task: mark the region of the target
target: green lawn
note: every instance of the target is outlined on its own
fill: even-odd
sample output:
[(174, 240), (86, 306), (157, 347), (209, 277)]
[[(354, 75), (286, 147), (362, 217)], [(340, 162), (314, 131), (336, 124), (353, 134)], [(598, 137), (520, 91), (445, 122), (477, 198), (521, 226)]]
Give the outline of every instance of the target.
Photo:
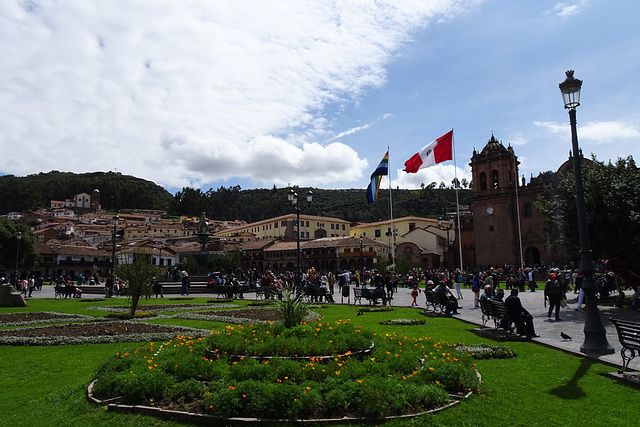
[[(518, 358), (498, 360), (477, 360), (477, 367), (483, 377), (482, 392), (443, 412), (414, 419), (375, 424), (389, 426), (407, 425), (478, 426), (546, 426), (633, 425), (637, 422), (639, 391), (622, 385), (603, 375), (616, 369), (607, 366), (528, 342), (507, 342), (517, 354)], [(174, 424), (153, 418), (107, 412), (105, 408), (91, 404), (85, 398), (87, 385), (91, 382), (93, 373), (107, 356), (133, 345), (129, 343), (66, 346), (0, 347), (0, 423), (9, 426), (27, 425), (32, 426), (170, 425)], [(377, 333), (394, 331), (407, 336), (427, 336), (453, 343), (477, 344), (482, 343), (497, 344), (478, 337), (470, 331), (475, 327), (452, 318), (430, 318), (422, 316), (417, 309), (397, 308), (392, 312), (367, 313), (356, 318), (357, 308), (346, 306), (313, 309), (329, 321), (348, 319)], [(124, 304), (124, 300), (85, 302), (78, 300), (63, 300), (31, 299), (27, 308), (0, 308), (0, 313), (32, 311), (52, 311), (101, 316), (106, 312), (88, 310), (90, 306)], [(380, 326), (379, 320), (398, 318), (426, 319), (427, 323), (421, 326)], [(221, 328), (220, 323), (174, 319), (163, 319), (156, 322), (198, 327)], [(206, 298), (194, 298), (186, 303), (204, 303)], [(161, 301), (154, 299), (147, 302), (154, 305)], [(165, 299), (162, 303), (181, 303)], [(247, 301), (240, 301), (238, 305), (246, 305)]]

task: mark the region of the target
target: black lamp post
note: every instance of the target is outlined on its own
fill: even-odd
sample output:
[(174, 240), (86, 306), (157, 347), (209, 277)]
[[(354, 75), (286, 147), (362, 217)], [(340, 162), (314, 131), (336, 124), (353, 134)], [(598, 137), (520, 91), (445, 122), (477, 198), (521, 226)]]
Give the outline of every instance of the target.
[(364, 284), (364, 270), (365, 270), (363, 254), (363, 248), (364, 234), (361, 234), (359, 239), (360, 249), (360, 280), (361, 284)]
[(14, 286), (17, 290), (18, 288), (18, 282), (19, 256), (20, 244), (22, 236), (22, 232), (18, 232), (16, 236), (17, 242), (16, 258), (15, 265), (15, 282)]
[(161, 266), (163, 265), (161, 256), (163, 249), (167, 246), (163, 243), (161, 243), (161, 244), (158, 249), (159, 249), (159, 253), (158, 266), (162, 267)]
[[(297, 262), (295, 276), (295, 283), (298, 288), (300, 286), (301, 274), (301, 262), (300, 239), (300, 213), (303, 208), (298, 205), (298, 195), (292, 188), (288, 194), (288, 200), (291, 204), (296, 212), (297, 220)], [(309, 207), (312, 201), (313, 197), (312, 192), (308, 191), (306, 195), (306, 199)]]
[(450, 254), (450, 247), (449, 232), (452, 228), (454, 224), (454, 222), (452, 218), (445, 222), (442, 218), (438, 218), (438, 227), (443, 230), (446, 230), (447, 240), (447, 271), (449, 271), (451, 265)]
[(575, 179), (577, 214), (580, 245), (580, 271), (584, 277), (582, 284), (582, 288), (585, 294), (586, 308), (587, 312), (584, 329), (585, 339), (579, 350), (585, 353), (612, 354), (614, 350), (608, 342), (606, 336), (606, 331), (602, 323), (597, 306), (596, 290), (597, 286), (594, 277), (595, 269), (590, 248), (581, 166), (581, 158), (579, 150), (576, 125), (576, 107), (580, 105), (580, 93), (582, 81), (574, 78), (574, 71), (570, 70), (566, 72), (566, 80), (559, 84), (563, 99), (565, 109), (569, 110), (572, 141), (574, 175)]
[(119, 216), (115, 215), (113, 219), (113, 225), (114, 223), (112, 238), (112, 248), (111, 271), (111, 275), (114, 276), (115, 274), (115, 264), (116, 242), (116, 235), (117, 227), (119, 220)]

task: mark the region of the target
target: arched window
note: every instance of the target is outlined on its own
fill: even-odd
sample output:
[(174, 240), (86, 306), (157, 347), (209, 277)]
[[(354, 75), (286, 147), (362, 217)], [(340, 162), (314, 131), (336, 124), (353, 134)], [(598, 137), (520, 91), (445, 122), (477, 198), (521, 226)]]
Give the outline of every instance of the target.
[(492, 188), (494, 189), (498, 189), (499, 187), (499, 174), (497, 170), (493, 170), (495, 171), (492, 171)]
[(528, 203), (524, 205), (524, 216), (527, 217), (531, 217), (533, 213), (532, 210), (532, 205)]
[(482, 190), (486, 190), (487, 188), (487, 178), (485, 173), (484, 172), (480, 174), (480, 189)]

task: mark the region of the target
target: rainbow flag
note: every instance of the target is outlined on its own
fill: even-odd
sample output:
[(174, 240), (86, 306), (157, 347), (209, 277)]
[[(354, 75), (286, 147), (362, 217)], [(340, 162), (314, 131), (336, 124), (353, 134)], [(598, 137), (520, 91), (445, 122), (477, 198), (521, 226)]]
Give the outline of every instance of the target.
[(387, 151), (383, 158), (375, 170), (370, 177), (371, 181), (367, 188), (367, 199), (370, 204), (375, 202), (378, 196), (378, 193), (382, 176), (388, 175), (389, 150)]

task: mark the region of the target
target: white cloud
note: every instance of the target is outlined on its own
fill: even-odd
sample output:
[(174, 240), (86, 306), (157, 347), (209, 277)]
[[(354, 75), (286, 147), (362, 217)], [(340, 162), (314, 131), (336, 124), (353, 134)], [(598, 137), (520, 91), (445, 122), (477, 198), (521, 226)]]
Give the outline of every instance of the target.
[[(622, 139), (630, 139), (640, 137), (640, 131), (636, 125), (627, 122), (605, 121), (603, 122), (598, 121), (588, 122), (578, 128), (579, 141), (587, 141), (598, 144), (610, 144), (618, 141)], [(562, 125), (552, 122), (541, 122), (537, 121), (533, 124), (547, 130), (552, 133), (561, 133), (570, 134), (570, 125)]]
[(582, 0), (570, 3), (564, 2), (558, 3), (553, 7), (552, 12), (557, 16), (564, 18), (580, 13), (585, 7), (589, 2), (589, 0)]
[(430, 20), (463, 10), (465, 1), (300, 2), (291, 0), (215, 2), (165, 0), (132, 2), (123, 0), (41, 3), (33, 1), (0, 1), (0, 56), (3, 60), (0, 82), (0, 128), (0, 171), (19, 175), (54, 169), (72, 171), (117, 170), (172, 187), (243, 177), (259, 185), (294, 183), (320, 186), (361, 178), (367, 163), (355, 150), (338, 142), (321, 143), (332, 121), (322, 112), (328, 105), (354, 101), (366, 90), (385, 84), (385, 67), (395, 51)]
[(436, 165), (419, 170), (417, 173), (410, 174), (405, 172), (401, 169), (396, 170), (398, 179), (392, 182), (393, 188), (399, 187), (402, 188), (414, 189), (421, 188), (423, 183), (426, 187), (434, 181), (438, 187), (442, 181), (448, 187), (452, 187), (452, 181), (457, 177), (461, 182), (464, 177), (469, 182), (471, 182), (471, 173), (470, 169), (462, 169), (459, 167), (456, 169), (453, 164), (441, 164)]

